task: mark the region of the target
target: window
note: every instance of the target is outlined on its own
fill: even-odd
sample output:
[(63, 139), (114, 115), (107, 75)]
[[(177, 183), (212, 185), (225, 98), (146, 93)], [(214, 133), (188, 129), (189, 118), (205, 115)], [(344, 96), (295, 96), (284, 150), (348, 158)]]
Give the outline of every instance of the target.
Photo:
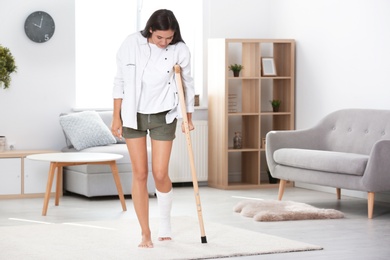
[(155, 10), (164, 8), (172, 10), (179, 22), (182, 36), (191, 51), (192, 63), (192, 68), (197, 94), (202, 94), (203, 72), (203, 62), (202, 15), (202, 1), (158, 0), (140, 0), (136, 1), (122, 0), (82, 0), (75, 1), (76, 33), (76, 109), (112, 109), (112, 90), (114, 78), (116, 71), (116, 53), (126, 36), (136, 31), (142, 30), (147, 20)]
[(129, 33), (136, 30), (137, 5), (137, 1), (119, 0), (112, 0), (108, 1), (100, 0), (84, 0), (80, 1), (75, 1), (76, 33), (76, 108), (112, 108), (112, 87), (116, 69), (116, 53), (121, 43)]

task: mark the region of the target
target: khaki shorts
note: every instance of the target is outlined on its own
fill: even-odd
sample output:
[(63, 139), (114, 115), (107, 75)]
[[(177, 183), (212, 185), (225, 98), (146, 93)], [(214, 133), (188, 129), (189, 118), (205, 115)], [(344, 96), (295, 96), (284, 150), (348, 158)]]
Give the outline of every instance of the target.
[(165, 117), (168, 111), (159, 113), (155, 114), (143, 114), (137, 113), (137, 119), (138, 129), (134, 129), (126, 127), (123, 127), (122, 132), (123, 137), (129, 139), (134, 138), (138, 138), (146, 136), (148, 132), (151, 138), (155, 140), (167, 141), (171, 141), (175, 139), (175, 135), (177, 122), (177, 118), (171, 123), (167, 125)]

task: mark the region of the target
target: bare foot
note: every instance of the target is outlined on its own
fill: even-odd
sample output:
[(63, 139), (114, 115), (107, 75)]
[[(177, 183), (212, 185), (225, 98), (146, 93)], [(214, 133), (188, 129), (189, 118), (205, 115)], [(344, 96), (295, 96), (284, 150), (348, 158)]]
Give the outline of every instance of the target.
[(159, 237), (158, 240), (161, 241), (165, 241), (172, 240), (172, 238), (170, 237)]
[(138, 247), (145, 248), (152, 248), (154, 247), (153, 245), (153, 241), (152, 243), (151, 237), (150, 235), (146, 236), (147, 235), (142, 235), (142, 240), (140, 244), (139, 243)]

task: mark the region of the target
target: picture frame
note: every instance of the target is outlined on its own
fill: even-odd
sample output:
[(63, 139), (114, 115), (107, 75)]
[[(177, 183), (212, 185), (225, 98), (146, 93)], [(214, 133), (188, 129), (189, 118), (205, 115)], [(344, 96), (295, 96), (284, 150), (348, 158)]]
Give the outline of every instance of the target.
[(265, 76), (276, 76), (277, 74), (275, 65), (274, 60), (272, 57), (265, 57), (263, 58), (262, 59), (262, 75)]

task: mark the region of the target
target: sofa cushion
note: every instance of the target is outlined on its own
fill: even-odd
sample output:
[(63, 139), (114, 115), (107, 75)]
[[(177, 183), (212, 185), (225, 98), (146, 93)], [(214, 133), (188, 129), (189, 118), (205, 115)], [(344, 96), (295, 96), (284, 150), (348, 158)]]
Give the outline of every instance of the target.
[(60, 123), (64, 132), (66, 136), (70, 141), (76, 150), (80, 150), (91, 147), (112, 144), (116, 143), (116, 140), (110, 131), (96, 111), (84, 111), (82, 112), (74, 113), (60, 116)]
[(362, 176), (365, 170), (369, 156), (360, 154), (326, 151), (302, 149), (284, 148), (275, 151), (273, 156), (275, 161), (276, 162), (283, 165), (300, 168), (314, 170), (344, 174)]

